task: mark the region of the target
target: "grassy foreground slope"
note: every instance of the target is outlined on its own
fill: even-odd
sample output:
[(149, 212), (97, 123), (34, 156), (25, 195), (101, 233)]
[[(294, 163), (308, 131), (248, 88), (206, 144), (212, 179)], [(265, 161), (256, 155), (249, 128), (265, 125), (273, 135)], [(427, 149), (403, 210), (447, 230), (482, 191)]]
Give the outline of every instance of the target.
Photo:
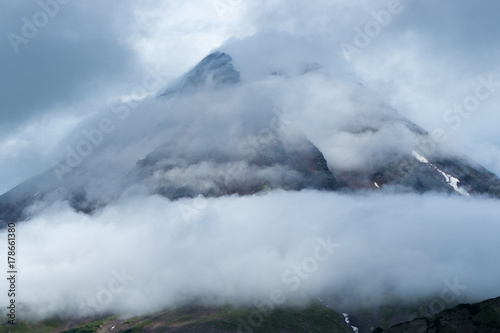
[[(226, 306), (219, 307), (213, 306), (189, 305), (141, 317), (125, 318), (118, 316), (87, 320), (65, 319), (54, 318), (36, 323), (19, 322), (14, 328), (2, 323), (0, 333), (157, 333), (170, 332), (219, 333), (230, 332), (255, 333), (260, 332), (293, 333), (316, 333), (329, 332), (350, 333), (354, 332), (345, 323), (342, 316), (319, 302), (315, 302), (304, 308), (297, 308), (289, 307), (276, 309), (271, 313), (257, 314), (256, 307), (241, 308)], [(386, 329), (380, 328), (367, 330), (365, 332), (382, 333), (500, 333), (500, 297), (473, 304), (461, 304), (453, 308), (445, 310), (431, 317), (421, 318), (399, 324)]]
[(191, 332), (209, 333), (224, 332), (248, 332), (313, 333), (332, 332), (345, 333), (352, 332), (344, 322), (342, 316), (320, 303), (314, 303), (305, 308), (286, 308), (276, 309), (270, 314), (257, 314), (256, 308), (237, 308), (230, 306), (217, 307), (192, 305), (181, 307), (147, 316), (124, 319), (117, 316), (105, 318), (83, 324), (72, 325), (66, 321), (54, 319), (34, 324), (20, 323), (14, 328), (3, 325), (1, 332), (32, 333), (36, 332), (51, 333), (132, 333)]

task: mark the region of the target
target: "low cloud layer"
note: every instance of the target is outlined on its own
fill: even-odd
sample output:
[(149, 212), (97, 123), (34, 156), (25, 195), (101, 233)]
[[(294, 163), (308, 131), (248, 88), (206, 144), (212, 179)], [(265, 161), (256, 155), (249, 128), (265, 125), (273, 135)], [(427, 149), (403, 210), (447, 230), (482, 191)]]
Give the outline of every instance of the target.
[[(496, 255), (500, 249), (496, 236), (500, 231), (497, 202), (489, 199), (467, 199), (436, 195), (363, 194), (352, 196), (313, 191), (289, 192), (277, 191), (258, 196), (186, 199), (172, 202), (160, 197), (132, 197), (121, 200), (92, 216), (76, 213), (62, 203), (47, 208), (27, 223), (18, 224), (19, 301), (31, 309), (31, 315), (74, 314), (77, 309), (81, 315), (108, 312), (141, 313), (194, 300), (211, 303), (224, 302), (249, 304), (268, 299), (275, 288), (281, 290), (290, 302), (332, 294), (340, 306), (374, 305), (400, 298), (409, 301), (440, 294), (445, 282), (458, 280), (462, 296), (472, 301), (498, 296), (500, 275)], [(7, 237), (4, 230), (0, 237)]]

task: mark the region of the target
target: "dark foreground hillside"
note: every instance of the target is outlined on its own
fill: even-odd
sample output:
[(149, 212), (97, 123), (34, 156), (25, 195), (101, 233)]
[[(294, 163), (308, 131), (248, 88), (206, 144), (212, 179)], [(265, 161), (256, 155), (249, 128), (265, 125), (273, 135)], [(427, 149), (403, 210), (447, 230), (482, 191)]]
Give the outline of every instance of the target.
[(122, 318), (115, 316), (85, 323), (75, 323), (54, 318), (41, 323), (33, 324), (20, 323), (13, 329), (3, 325), (0, 332), (19, 333), (31, 333), (35, 332), (54, 333), (58, 332), (71, 333), (127, 333), (194, 332), (205, 333), (228, 332), (278, 332), (287, 333), (312, 332), (316, 333), (329, 332), (347, 333), (353, 331), (345, 324), (341, 315), (321, 304), (315, 303), (306, 308), (298, 308), (276, 309), (267, 317), (268, 313), (259, 313), (255, 307), (249, 308), (234, 308), (230, 306), (219, 307), (205, 306), (185, 306), (147, 316), (130, 318)]
[(473, 304), (460, 304), (454, 308), (445, 310), (429, 318), (419, 318), (412, 321), (397, 325), (385, 330), (380, 328), (375, 330), (374, 333), (399, 333), (401, 332), (410, 333), (491, 333), (500, 332), (500, 297)]
[[(150, 333), (176, 332), (181, 333), (187, 332), (204, 333), (230, 332), (301, 333), (316, 333), (329, 332), (348, 333), (353, 331), (345, 322), (342, 316), (318, 301), (305, 308), (286, 308), (276, 309), (271, 313), (258, 312), (255, 307), (247, 308), (237, 308), (230, 306), (217, 307), (213, 306), (190, 305), (160, 312), (147, 316), (127, 318), (116, 316), (98, 319), (84, 320), (65, 320), (54, 318), (38, 323), (32, 323), (20, 322), (14, 327), (2, 324), (0, 333), (30, 333), (34, 332), (47, 333)], [(387, 329), (378, 328), (369, 330), (375, 333), (489, 333), (500, 332), (500, 297), (473, 304), (461, 304), (451, 309), (445, 310), (431, 317), (425, 318), (418, 318), (412, 321), (399, 324)], [(358, 333), (364, 333), (361, 329)]]

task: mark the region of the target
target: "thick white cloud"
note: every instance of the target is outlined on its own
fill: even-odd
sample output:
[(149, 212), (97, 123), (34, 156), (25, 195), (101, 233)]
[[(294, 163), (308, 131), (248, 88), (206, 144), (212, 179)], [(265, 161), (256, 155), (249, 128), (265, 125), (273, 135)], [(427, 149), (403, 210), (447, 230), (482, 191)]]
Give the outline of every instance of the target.
[[(209, 302), (251, 303), (268, 299), (274, 289), (281, 289), (289, 300), (299, 300), (310, 297), (334, 295), (339, 307), (378, 304), (398, 298), (410, 301), (439, 294), (446, 285), (444, 281), (455, 281), (467, 288), (460, 291), (463, 300), (477, 300), (498, 296), (500, 272), (495, 255), (500, 249), (496, 236), (500, 230), (497, 201), (487, 199), (468, 199), (435, 195), (360, 194), (354, 196), (312, 191), (288, 192), (277, 191), (258, 196), (187, 199), (172, 202), (160, 197), (131, 197), (119, 201), (92, 216), (76, 213), (61, 203), (46, 209), (28, 223), (18, 224), (19, 301), (32, 308), (33, 314), (72, 313), (78, 307), (81, 315), (109, 311), (140, 313), (196, 299)], [(318, 250), (322, 242), (333, 246)], [(295, 274), (293, 265), (301, 267)], [(0, 237), (7, 237), (4, 230)]]

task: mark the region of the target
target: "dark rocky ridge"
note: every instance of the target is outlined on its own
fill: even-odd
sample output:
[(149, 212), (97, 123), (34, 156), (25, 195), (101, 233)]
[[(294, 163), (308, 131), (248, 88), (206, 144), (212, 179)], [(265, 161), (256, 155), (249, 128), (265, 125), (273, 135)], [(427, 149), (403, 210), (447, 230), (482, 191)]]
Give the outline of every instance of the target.
[(175, 94), (191, 93), (206, 87), (220, 88), (240, 82), (240, 73), (234, 69), (232, 62), (232, 58), (227, 54), (219, 52), (214, 52), (206, 57), (198, 64), (180, 79), (181, 80), (165, 90), (166, 91), (160, 96), (169, 96)]
[(447, 177), (442, 174), (439, 170), (459, 180), (458, 187), (471, 195), (476, 195), (481, 194), (500, 198), (500, 179), (494, 174), (483, 167), (463, 158), (449, 158), (429, 160), (429, 163), (436, 167), (431, 167), (426, 163), (421, 163), (411, 155), (406, 156), (400, 156), (390, 161), (384, 166), (361, 171), (337, 171), (333, 173), (342, 187), (357, 190), (370, 188), (375, 189), (378, 187), (390, 186), (394, 188), (398, 188), (403, 191), (408, 190), (423, 193), (430, 191), (449, 193), (452, 194), (457, 193), (447, 181)]
[(431, 317), (423, 318), (418, 318), (411, 321), (399, 324), (387, 329), (377, 328), (373, 333), (399, 333), (403, 332), (408, 333), (445, 333), (449, 332), (458, 333), (491, 333), (500, 332), (500, 298), (496, 298), (473, 304), (460, 304), (454, 308), (445, 310)]
[[(394, 124), (406, 127), (419, 141), (419, 145), (416, 150), (387, 154), (383, 163), (368, 165), (360, 170), (332, 170), (341, 187), (355, 191), (362, 189), (376, 189), (388, 186), (404, 191), (415, 191), (419, 193), (423, 193), (431, 191), (467, 195), (485, 195), (500, 198), (500, 178), (485, 168), (466, 157), (443, 153), (436, 154), (437, 145), (431, 138), (427, 131), (396, 113), (392, 117), (364, 120), (355, 119), (350, 127), (346, 128), (345, 132), (360, 134), (379, 131), (381, 127)], [(454, 177), (457, 181), (456, 187), (452, 185)]]
[[(337, 181), (329, 169), (323, 155), (316, 146), (306, 139), (291, 147), (286, 147), (280, 138), (276, 138), (273, 142), (263, 145), (257, 153), (250, 158), (243, 158), (239, 156), (229, 156), (219, 151), (207, 152), (205, 156), (192, 159), (188, 156), (177, 156), (173, 158), (161, 146), (142, 160), (138, 161), (136, 166), (131, 173), (129, 181), (133, 183), (139, 181), (149, 181), (154, 191), (172, 199), (183, 197), (193, 197), (198, 195), (211, 196), (217, 196), (233, 194), (247, 195), (273, 189), (298, 190), (308, 188), (333, 191), (339, 188)], [(167, 175), (170, 172), (178, 174), (191, 168), (196, 169), (209, 169), (208, 171), (194, 172), (189, 179), (176, 179)], [(203, 188), (199, 183), (206, 183)], [(238, 174), (236, 178), (232, 173)]]

